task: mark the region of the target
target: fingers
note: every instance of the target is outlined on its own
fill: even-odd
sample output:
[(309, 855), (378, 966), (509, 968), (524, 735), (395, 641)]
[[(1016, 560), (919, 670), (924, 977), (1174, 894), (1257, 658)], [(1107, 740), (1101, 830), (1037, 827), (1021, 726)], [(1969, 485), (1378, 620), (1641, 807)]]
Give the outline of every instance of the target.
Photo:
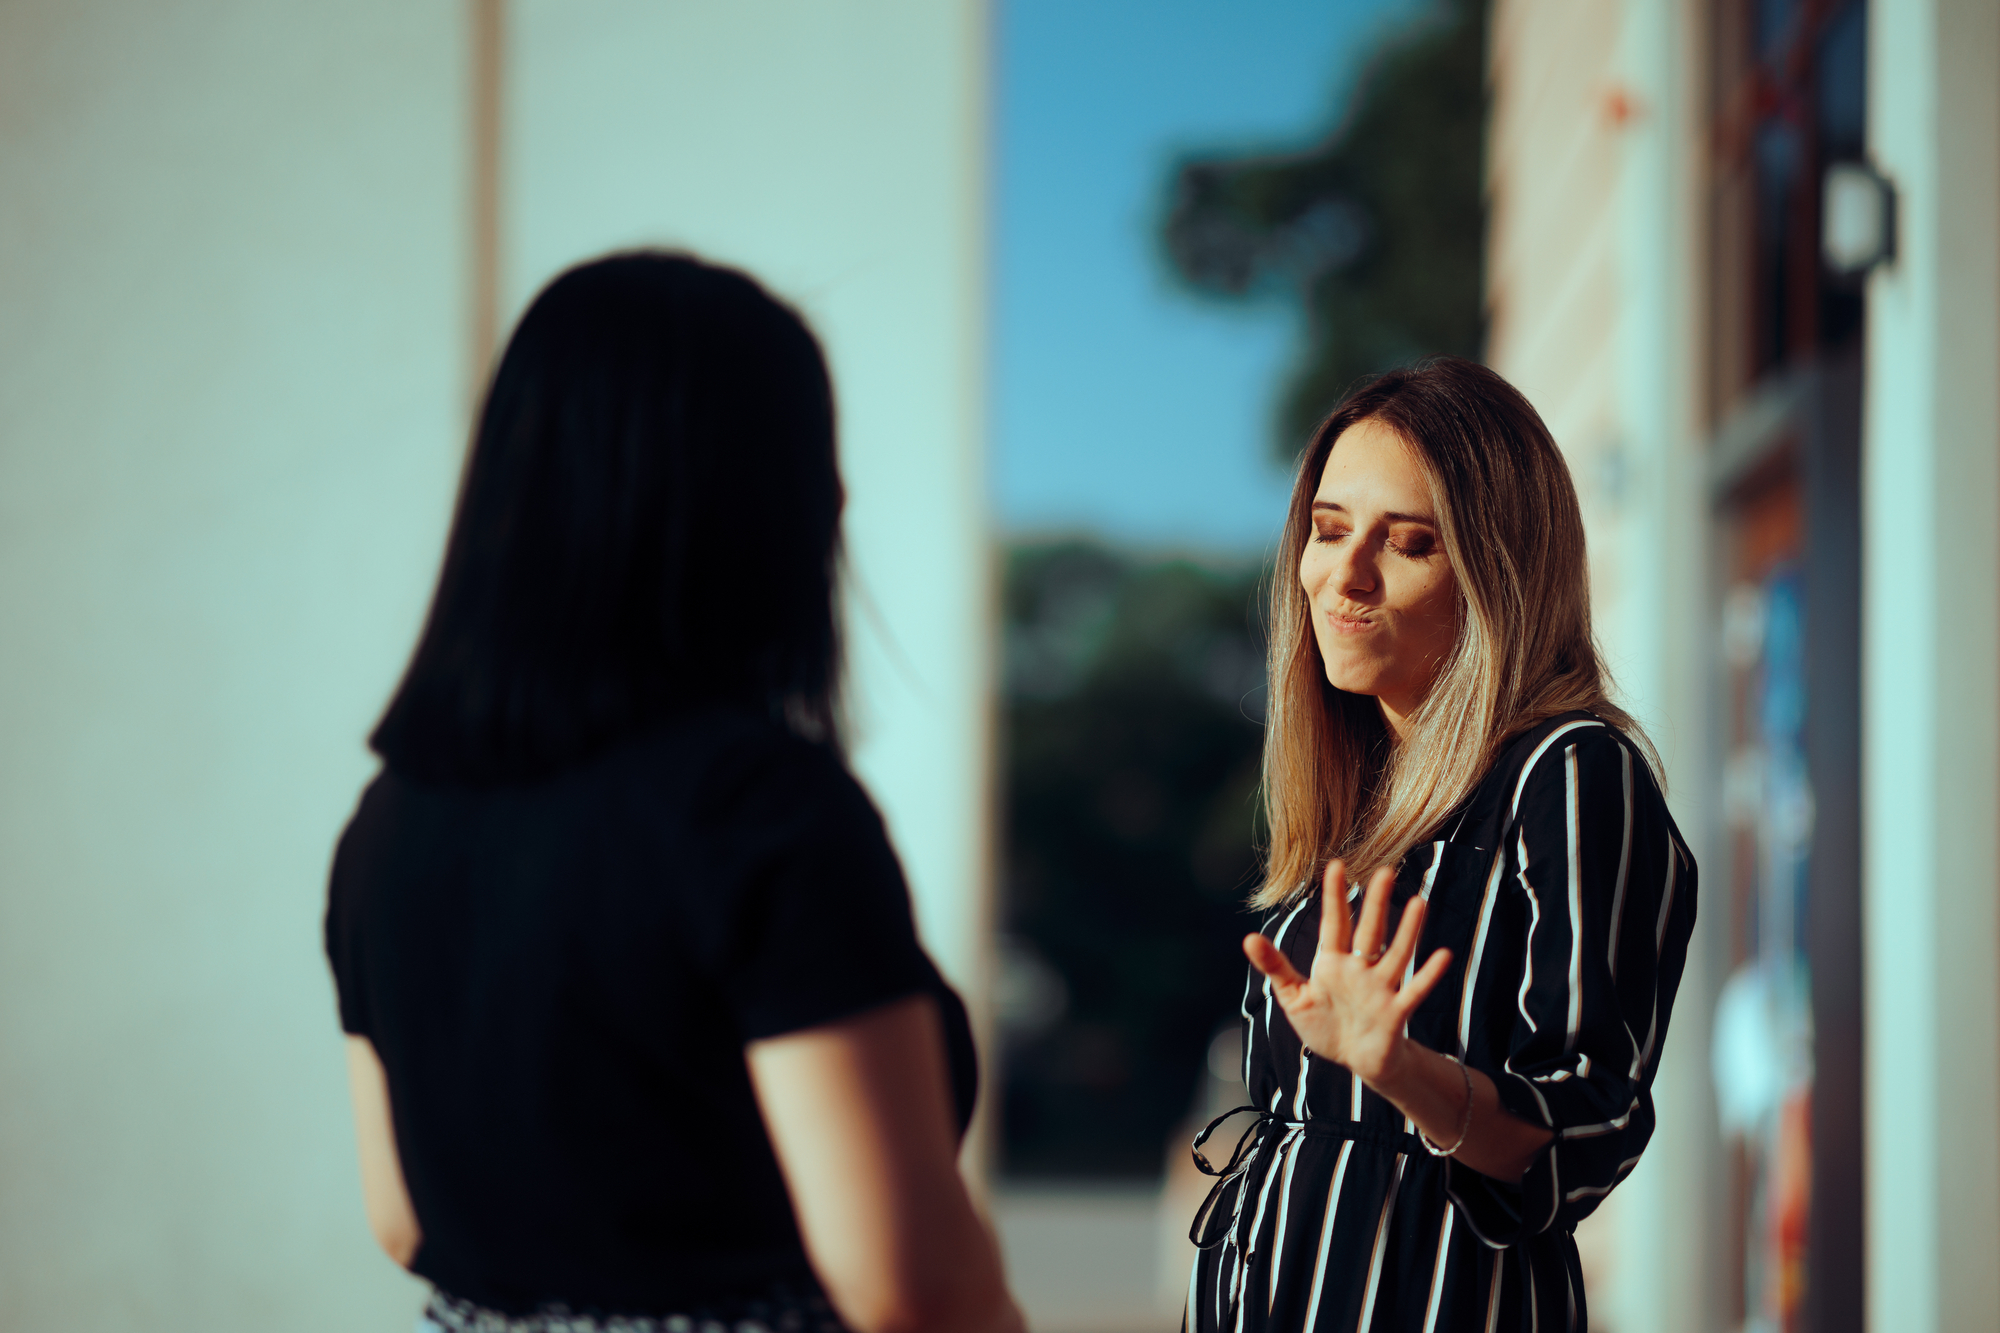
[(1380, 954), (1390, 896), (1395, 881), (1395, 871), (1389, 867), (1381, 867), (1371, 879), (1364, 898), (1359, 922), (1354, 935), (1351, 951), (1357, 956), (1372, 961)]
[(1305, 984), (1306, 980), (1272, 941), (1260, 934), (1253, 933), (1245, 937), (1242, 943), (1244, 951), (1252, 965), (1278, 987), (1288, 989)]
[(1401, 915), (1395, 937), (1383, 956), (1382, 963), (1392, 976), (1402, 972), (1413, 956), (1428, 907), (1421, 897), (1413, 897), (1406, 903)]
[(1402, 988), (1398, 998), (1398, 1006), (1405, 1022), (1444, 976), (1452, 960), (1450, 949), (1441, 948), (1434, 951), (1421, 967)]
[(1350, 949), (1351, 920), (1346, 901), (1347, 889), (1346, 869), (1342, 861), (1335, 859), (1328, 863), (1323, 876), (1319, 952), (1345, 953)]

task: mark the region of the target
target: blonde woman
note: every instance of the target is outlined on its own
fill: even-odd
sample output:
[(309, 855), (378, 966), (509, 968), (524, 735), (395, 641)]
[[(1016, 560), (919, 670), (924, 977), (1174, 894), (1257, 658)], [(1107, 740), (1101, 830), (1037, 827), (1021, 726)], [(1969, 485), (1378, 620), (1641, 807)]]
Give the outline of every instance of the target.
[(1315, 433), (1295, 483), (1272, 600), (1271, 697), (1263, 782), (1270, 841), (1266, 877), (1253, 902), (1269, 914), (1243, 945), (1253, 966), (1243, 1008), (1250, 1123), (1225, 1168), (1196, 1157), (1219, 1181), (1193, 1227), (1199, 1255), (1185, 1316), (1188, 1330), (1584, 1330), (1587, 1319), (1572, 1230), (1634, 1167), (1653, 1129), (1652, 1085), (1694, 918), (1696, 870), (1662, 798), (1651, 752), (1634, 722), (1612, 703), (1590, 627), (1583, 527), (1567, 467), (1535, 410), (1496, 374), (1466, 361), (1442, 359), (1380, 377), (1349, 397)]

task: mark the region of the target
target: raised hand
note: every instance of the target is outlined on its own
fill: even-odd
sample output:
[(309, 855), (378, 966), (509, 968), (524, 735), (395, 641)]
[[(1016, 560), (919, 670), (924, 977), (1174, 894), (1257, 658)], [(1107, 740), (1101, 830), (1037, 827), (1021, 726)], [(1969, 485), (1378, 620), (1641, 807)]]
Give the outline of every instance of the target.
[(1405, 975), (1416, 946), (1426, 909), (1421, 899), (1412, 899), (1404, 909), (1393, 940), (1384, 946), (1383, 939), (1394, 872), (1386, 867), (1376, 872), (1364, 896), (1360, 920), (1351, 926), (1347, 901), (1348, 881), (1344, 864), (1334, 859), (1324, 874), (1320, 934), (1309, 976), (1302, 976), (1273, 942), (1259, 933), (1246, 936), (1243, 943), (1248, 960), (1271, 981), (1273, 993), (1300, 1038), (1314, 1054), (1342, 1065), (1379, 1090), (1409, 1055), (1406, 1022), (1442, 977), (1451, 960), (1450, 950), (1437, 949), (1406, 982)]

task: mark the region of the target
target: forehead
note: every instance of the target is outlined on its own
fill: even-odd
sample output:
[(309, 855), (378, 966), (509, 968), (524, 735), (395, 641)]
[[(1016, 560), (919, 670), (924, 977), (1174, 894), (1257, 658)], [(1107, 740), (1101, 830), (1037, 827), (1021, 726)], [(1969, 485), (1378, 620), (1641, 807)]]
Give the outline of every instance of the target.
[(1431, 508), (1430, 487), (1417, 453), (1391, 426), (1369, 417), (1343, 431), (1328, 454), (1314, 499), (1316, 503), (1330, 503), (1349, 510), (1380, 509), (1428, 515)]

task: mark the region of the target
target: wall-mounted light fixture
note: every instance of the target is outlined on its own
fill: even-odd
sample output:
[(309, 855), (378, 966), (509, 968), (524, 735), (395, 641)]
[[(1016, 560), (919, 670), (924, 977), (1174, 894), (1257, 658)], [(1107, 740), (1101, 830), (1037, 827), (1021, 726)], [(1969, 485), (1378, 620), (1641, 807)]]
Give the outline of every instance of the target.
[(1829, 270), (1841, 276), (1858, 277), (1895, 256), (1895, 194), (1892, 184), (1864, 162), (1850, 161), (1833, 163), (1825, 172), (1822, 205), (1822, 255)]

